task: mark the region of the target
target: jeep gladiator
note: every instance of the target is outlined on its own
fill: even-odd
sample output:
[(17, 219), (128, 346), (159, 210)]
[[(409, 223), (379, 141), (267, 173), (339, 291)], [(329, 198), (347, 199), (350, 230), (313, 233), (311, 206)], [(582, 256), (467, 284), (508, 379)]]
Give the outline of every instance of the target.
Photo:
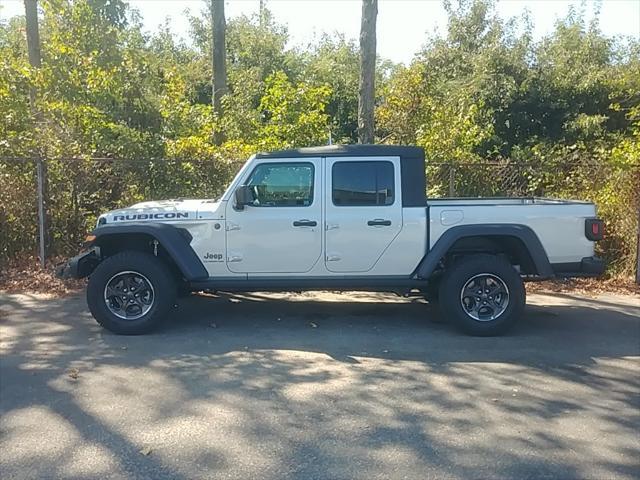
[(422, 295), (439, 304), (446, 318), (470, 335), (496, 335), (505, 332), (521, 315), (525, 305), (524, 281), (603, 273), (603, 261), (594, 256), (594, 242), (602, 239), (603, 227), (593, 203), (543, 198), (426, 198), (424, 150), (416, 147), (380, 145), (353, 145), (316, 147), (255, 154), (246, 162), (219, 200), (183, 199), (145, 202), (99, 215), (96, 228), (87, 238), (84, 251), (57, 269), (63, 277), (88, 278), (87, 299), (90, 312), (103, 327), (120, 334), (141, 334), (154, 329), (173, 306), (178, 293), (203, 290), (228, 291), (370, 290)]

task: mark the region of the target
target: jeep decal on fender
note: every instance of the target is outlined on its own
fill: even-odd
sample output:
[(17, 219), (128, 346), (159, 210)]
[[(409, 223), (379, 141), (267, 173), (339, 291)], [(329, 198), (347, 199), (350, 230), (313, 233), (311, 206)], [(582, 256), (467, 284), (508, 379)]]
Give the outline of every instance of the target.
[(223, 257), (222, 253), (213, 253), (207, 252), (203, 257), (203, 261), (206, 262), (221, 262), (223, 261)]
[(189, 218), (189, 212), (169, 212), (167, 213), (149, 213), (118, 215), (114, 215), (113, 221), (123, 221), (144, 220), (167, 219), (172, 219)]

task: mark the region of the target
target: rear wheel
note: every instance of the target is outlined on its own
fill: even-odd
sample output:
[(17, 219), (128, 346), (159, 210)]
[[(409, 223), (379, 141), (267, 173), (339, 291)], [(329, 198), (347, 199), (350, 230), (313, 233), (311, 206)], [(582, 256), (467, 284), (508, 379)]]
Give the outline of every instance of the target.
[(491, 255), (480, 255), (473, 258), (463, 258), (455, 264), (445, 273), (440, 286), (440, 305), (446, 318), (451, 319), (455, 325), (468, 334), (479, 336), (491, 336), (503, 334), (514, 325), (522, 314), (525, 303), (525, 292), (524, 285), (517, 271), (504, 258)]
[(168, 268), (156, 257), (143, 252), (127, 251), (112, 256), (100, 263), (90, 277), (87, 289), (87, 300), (90, 311), (99, 324), (116, 334), (133, 335), (148, 333), (159, 325), (173, 305), (176, 295), (176, 284)]

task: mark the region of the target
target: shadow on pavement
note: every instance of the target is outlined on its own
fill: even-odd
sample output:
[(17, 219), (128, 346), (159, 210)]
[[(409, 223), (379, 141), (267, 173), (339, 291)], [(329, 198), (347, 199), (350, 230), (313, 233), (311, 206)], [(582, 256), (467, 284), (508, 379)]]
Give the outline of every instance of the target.
[[(26, 296), (2, 297), (0, 311), (1, 392), (0, 405), (3, 455), (0, 474), (3, 478), (70, 477), (78, 470), (83, 478), (104, 478), (105, 472), (128, 478), (209, 478), (213, 472), (248, 478), (372, 478), (437, 476), (443, 478), (635, 478), (638, 471), (640, 309), (633, 306), (553, 296), (553, 305), (530, 304), (521, 323), (508, 337), (474, 338), (461, 335), (446, 324), (426, 321), (438, 311), (421, 301), (374, 294), (332, 294), (321, 301), (315, 296), (258, 294), (193, 296), (182, 301), (164, 328), (154, 335), (120, 338), (101, 329), (88, 314), (82, 297), (46, 301)], [(67, 430), (58, 447), (24, 449), (18, 445), (48, 441), (45, 435)], [(95, 449), (93, 460), (77, 453), (88, 445)], [(147, 457), (139, 450), (151, 442), (156, 451)], [(78, 379), (71, 378), (68, 369), (77, 369)]]

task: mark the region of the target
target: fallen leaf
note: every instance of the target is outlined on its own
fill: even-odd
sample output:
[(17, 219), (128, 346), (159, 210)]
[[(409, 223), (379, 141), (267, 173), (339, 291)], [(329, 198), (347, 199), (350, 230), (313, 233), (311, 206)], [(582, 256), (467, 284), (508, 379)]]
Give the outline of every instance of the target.
[(311, 323), (309, 324), (312, 328), (316, 328), (319, 326), (313, 322), (309, 322)]
[(127, 346), (123, 346), (122, 345), (121, 350), (127, 350), (128, 347)]
[(147, 456), (151, 454), (152, 450), (150, 447), (145, 447), (138, 452), (142, 454), (142, 455)]
[(75, 380), (78, 379), (79, 375), (79, 370), (76, 368), (72, 368), (67, 371), (69, 377)]
[(209, 326), (212, 328), (217, 328), (217, 324), (212, 322)]
[(389, 350), (385, 349), (384, 351), (383, 349), (383, 353), (389, 353)]

